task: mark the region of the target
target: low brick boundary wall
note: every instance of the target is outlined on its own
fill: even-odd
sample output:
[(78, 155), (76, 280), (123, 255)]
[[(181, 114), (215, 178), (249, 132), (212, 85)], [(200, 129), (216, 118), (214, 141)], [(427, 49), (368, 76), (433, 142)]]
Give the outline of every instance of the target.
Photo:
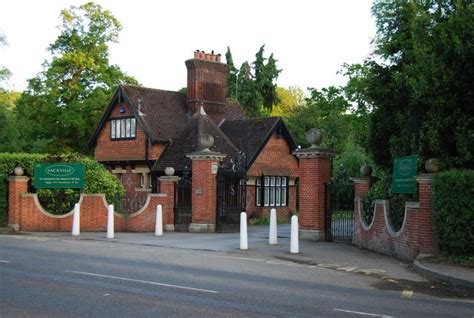
[(355, 186), (354, 227), (353, 244), (365, 248), (386, 254), (393, 255), (403, 259), (411, 260), (422, 254), (435, 254), (439, 253), (437, 239), (434, 233), (431, 217), (434, 212), (432, 202), (432, 175), (428, 174), (422, 174), (415, 178), (418, 183), (419, 189), (419, 202), (406, 202), (405, 209), (404, 220), (402, 226), (398, 231), (394, 231), (390, 221), (389, 208), (389, 200), (377, 200), (375, 203), (374, 212), (371, 224), (367, 224), (363, 216), (362, 196), (369, 190), (371, 183), (370, 178), (354, 178)]
[[(73, 211), (63, 215), (54, 215), (44, 210), (40, 203), (36, 194), (22, 193), (19, 199), (19, 209), (20, 217), (19, 230), (24, 231), (71, 231), (72, 227)], [(167, 194), (148, 194), (146, 204), (138, 211), (126, 216), (121, 214), (115, 213), (114, 225), (116, 231), (143, 232), (151, 232), (155, 230), (156, 208), (158, 204), (162, 204), (163, 216), (163, 225), (174, 224), (173, 205), (169, 203)], [(80, 227), (81, 231), (106, 231), (107, 227), (107, 220), (108, 206), (104, 194), (82, 194), (79, 201), (80, 207)]]
[(359, 198), (356, 203), (356, 208), (354, 222), (354, 229), (353, 244), (365, 248), (377, 251), (385, 254), (394, 255), (403, 259), (414, 259), (419, 253), (419, 244), (417, 220), (417, 215), (419, 208), (419, 203), (415, 202), (407, 202), (405, 208), (405, 214), (403, 224), (399, 231), (394, 231), (391, 224), (389, 214), (389, 202), (386, 200), (379, 200), (375, 202), (374, 214), (371, 224), (367, 224), (363, 218), (362, 203)]

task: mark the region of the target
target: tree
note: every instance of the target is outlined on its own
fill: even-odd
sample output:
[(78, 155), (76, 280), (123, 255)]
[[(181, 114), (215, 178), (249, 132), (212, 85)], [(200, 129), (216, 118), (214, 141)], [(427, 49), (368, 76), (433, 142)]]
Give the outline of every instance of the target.
[[(78, 7), (73, 6), (61, 11), (62, 24), (59, 26), (60, 34), (54, 43), (49, 46), (48, 50), (52, 56), (51, 61), (45, 61), (43, 71), (34, 78), (29, 80), (27, 89), (19, 99), (16, 111), (21, 122), (21, 130), (29, 145), (28, 149), (53, 152), (67, 148), (71, 148), (77, 151), (86, 152), (87, 142), (114, 90), (121, 83), (137, 83), (134, 79), (123, 73), (118, 66), (109, 64), (108, 51), (110, 42), (117, 42), (118, 36), (121, 26), (119, 22), (109, 11), (105, 10), (99, 5), (90, 2)], [(49, 149), (40, 149), (44, 147)]]
[(247, 115), (251, 117), (256, 117), (270, 114), (274, 104), (278, 101), (276, 80), (281, 70), (277, 68), (277, 62), (271, 53), (268, 59), (264, 57), (264, 44), (255, 55), (255, 61), (250, 64), (246, 61), (242, 65), (237, 73), (229, 46), (226, 54), (226, 58), (228, 67), (228, 79), (227, 77), (228, 87), (227, 96), (236, 98), (243, 107)]
[(377, 32), (373, 57), (364, 63), (365, 68), (363, 96), (373, 108), (371, 119), (370, 148), (375, 160), (380, 165), (390, 169), (393, 157), (412, 154), (419, 154), (421, 158), (438, 157), (447, 167), (474, 167), (474, 95), (471, 90), (474, 85), (474, 9), (470, 1), (452, 0), (454, 1), (397, 1), (393, 2), (376, 1), (371, 9), (376, 19)]
[(305, 105), (305, 98), (304, 91), (299, 88), (300, 87), (292, 86), (287, 89), (282, 87), (277, 87), (276, 92), (278, 101), (273, 106), (271, 114), (273, 116), (280, 116), (286, 118), (292, 116), (295, 108), (301, 106)]
[(227, 67), (228, 68), (227, 85), (227, 97), (237, 99), (237, 79), (238, 71), (234, 64), (230, 47), (227, 47), (227, 51), (225, 55)]

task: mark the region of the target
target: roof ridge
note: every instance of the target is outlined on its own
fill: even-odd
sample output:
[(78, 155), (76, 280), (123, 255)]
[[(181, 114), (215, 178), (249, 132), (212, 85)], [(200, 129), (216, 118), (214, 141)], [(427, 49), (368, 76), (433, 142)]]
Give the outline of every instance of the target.
[[(201, 119), (208, 121), (211, 125), (225, 140), (235, 151), (239, 152), (241, 150), (239, 149), (238, 149), (230, 139), (216, 124), (207, 114), (205, 115), (201, 114), (198, 111), (197, 114), (199, 114), (196, 118), (199, 120), (199, 118), (203, 118)], [(198, 133), (200, 133), (201, 128), (201, 124), (198, 120)]]
[(141, 89), (163, 92), (175, 93), (177, 94), (186, 95), (186, 93), (184, 93), (176, 91), (160, 89), (148, 87), (135, 85), (125, 84), (123, 84), (119, 86), (126, 87), (134, 89)]

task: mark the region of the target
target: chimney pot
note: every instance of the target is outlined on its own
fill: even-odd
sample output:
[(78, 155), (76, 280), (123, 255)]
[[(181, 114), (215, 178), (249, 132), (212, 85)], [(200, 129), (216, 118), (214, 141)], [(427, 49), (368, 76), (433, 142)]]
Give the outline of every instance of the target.
[(209, 53), (205, 53), (205, 59), (209, 61), (211, 58), (211, 54)]

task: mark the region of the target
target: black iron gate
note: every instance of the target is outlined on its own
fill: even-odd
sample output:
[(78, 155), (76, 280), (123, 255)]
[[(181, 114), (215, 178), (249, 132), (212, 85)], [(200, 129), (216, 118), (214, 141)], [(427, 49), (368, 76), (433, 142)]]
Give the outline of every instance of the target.
[(352, 240), (354, 224), (354, 187), (353, 182), (338, 183), (333, 180), (331, 182), (325, 183), (325, 235), (326, 241), (341, 240), (348, 241)]
[(189, 227), (192, 220), (192, 188), (191, 175), (189, 171), (184, 171), (182, 176), (178, 182), (175, 187), (174, 219), (175, 231), (189, 231)]
[(221, 165), (218, 170), (217, 177), (217, 198), (216, 221), (216, 232), (233, 232), (239, 230), (240, 220), (240, 213), (246, 210), (246, 184), (247, 180), (246, 173), (246, 158), (245, 153), (241, 152), (239, 157), (236, 162), (231, 161), (229, 165)]

